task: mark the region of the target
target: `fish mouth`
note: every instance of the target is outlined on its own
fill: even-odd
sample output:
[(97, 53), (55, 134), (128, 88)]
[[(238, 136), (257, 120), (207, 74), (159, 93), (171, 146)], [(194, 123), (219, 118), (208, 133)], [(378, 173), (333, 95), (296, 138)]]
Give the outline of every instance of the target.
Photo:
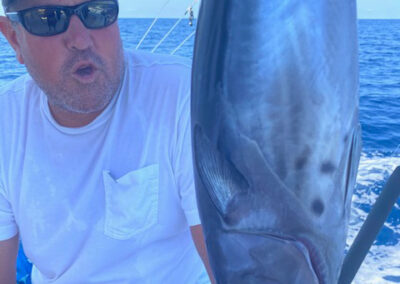
[(243, 280), (243, 283), (278, 283), (285, 284), (290, 283), (297, 284), (301, 283), (314, 284), (327, 284), (324, 267), (324, 262), (322, 262), (318, 252), (310, 242), (277, 233), (253, 232), (231, 232), (228, 234), (230, 239), (224, 239), (223, 249), (226, 255), (231, 255), (234, 250), (237, 258), (243, 263), (237, 264), (239, 274), (234, 277)]
[(323, 262), (321, 262), (321, 258), (316, 248), (308, 241), (297, 239), (290, 237), (282, 235), (271, 234), (267, 234), (263, 236), (277, 242), (282, 242), (293, 245), (301, 253), (311, 272), (314, 274), (316, 282), (314, 283), (322, 284), (326, 284), (326, 281), (322, 280), (325, 278), (324, 275)]

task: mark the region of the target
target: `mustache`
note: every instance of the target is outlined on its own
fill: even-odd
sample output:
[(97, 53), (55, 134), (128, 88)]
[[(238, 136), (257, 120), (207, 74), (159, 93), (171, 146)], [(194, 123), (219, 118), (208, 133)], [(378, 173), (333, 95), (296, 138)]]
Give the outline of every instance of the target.
[(81, 51), (74, 51), (69, 54), (65, 60), (65, 63), (63, 64), (61, 69), (62, 73), (66, 73), (71, 72), (74, 66), (75, 65), (81, 61), (89, 61), (94, 64), (96, 68), (101, 69), (105, 66), (105, 64), (102, 58), (91, 50), (83, 50)]

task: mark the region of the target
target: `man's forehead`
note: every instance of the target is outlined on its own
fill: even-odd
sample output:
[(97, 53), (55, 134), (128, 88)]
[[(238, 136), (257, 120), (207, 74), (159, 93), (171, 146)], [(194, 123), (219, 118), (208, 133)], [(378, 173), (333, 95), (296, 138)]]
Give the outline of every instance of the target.
[(20, 0), (17, 6), (18, 11), (19, 10), (37, 6), (50, 5), (70, 6), (73, 6), (82, 3), (92, 1), (94, 0)]

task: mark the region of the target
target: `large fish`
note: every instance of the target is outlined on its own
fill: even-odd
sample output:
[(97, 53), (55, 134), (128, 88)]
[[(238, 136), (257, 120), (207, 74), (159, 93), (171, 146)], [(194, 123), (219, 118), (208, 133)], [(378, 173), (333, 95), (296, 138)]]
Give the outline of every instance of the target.
[(217, 282), (222, 284), (247, 283), (278, 283), (289, 284), (336, 283), (343, 260), (351, 200), (360, 155), (361, 143), (358, 113), (358, 55), (356, 0), (202, 0), (195, 45), (192, 81), (192, 136), (197, 198), (211, 265)]

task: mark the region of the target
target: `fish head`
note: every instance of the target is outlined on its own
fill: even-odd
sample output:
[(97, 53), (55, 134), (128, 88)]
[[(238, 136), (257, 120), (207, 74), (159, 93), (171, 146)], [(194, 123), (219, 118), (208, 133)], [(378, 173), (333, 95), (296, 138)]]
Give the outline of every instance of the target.
[(220, 283), (278, 283), (282, 284), (289, 283), (321, 283), (318, 278), (318, 272), (314, 266), (307, 248), (302, 243), (295, 240), (286, 239), (281, 236), (276, 236), (265, 234), (248, 234), (240, 232), (235, 233), (231, 232), (229, 234), (225, 234), (220, 248), (221, 257), (218, 258), (218, 267), (222, 268), (216, 271), (216, 277)]
[[(329, 202), (321, 193), (317, 180), (314, 187), (296, 189), (296, 186), (289, 187), (269, 164), (256, 141), (221, 123), (224, 130), (219, 129), (215, 139), (207, 134), (200, 125), (195, 126), (193, 138), (197, 197), (208, 249), (217, 279), (222, 283), (235, 283), (234, 281), (244, 281), (236, 283), (331, 283), (330, 279), (335, 279), (340, 271), (346, 235), (346, 207), (351, 198), (351, 189), (346, 197), (340, 194), (341, 190), (335, 190), (336, 194)], [(360, 148), (360, 132), (355, 130), (353, 139), (349, 139), (348, 147), (336, 173), (340, 181), (333, 182), (341, 187), (353, 188)], [(310, 202), (305, 201), (311, 195)]]

